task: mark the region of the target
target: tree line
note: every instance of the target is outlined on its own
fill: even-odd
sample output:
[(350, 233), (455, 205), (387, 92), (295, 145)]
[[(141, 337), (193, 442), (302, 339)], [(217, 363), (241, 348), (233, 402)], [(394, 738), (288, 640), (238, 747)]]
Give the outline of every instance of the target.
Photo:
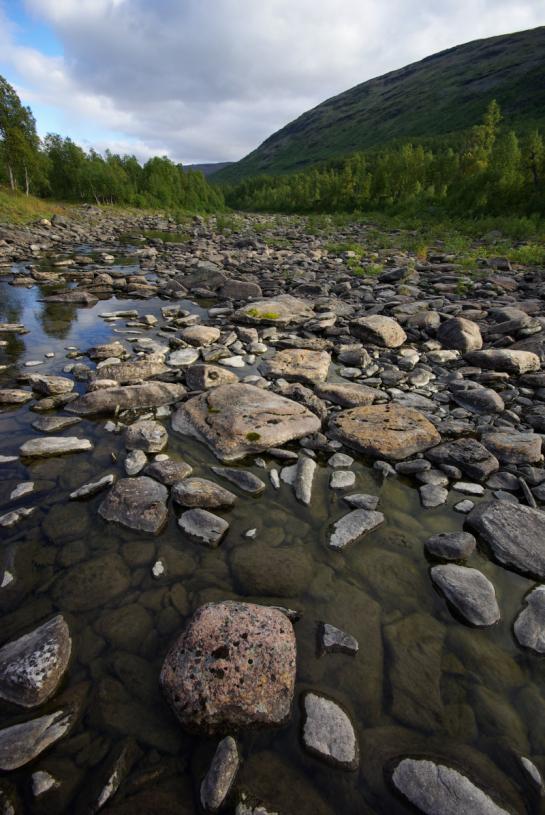
[(12, 189), (65, 201), (120, 204), (142, 207), (180, 208), (192, 211), (218, 211), (224, 207), (223, 191), (208, 184), (202, 172), (184, 170), (181, 164), (176, 164), (166, 157), (153, 157), (143, 165), (133, 156), (121, 156), (107, 151), (103, 156), (93, 150), (87, 152), (68, 138), (49, 133), (42, 141), (37, 134), (35, 120), (30, 108), (23, 105), (14, 88), (0, 75), (0, 184), (6, 184)]
[(545, 214), (545, 149), (542, 135), (536, 130), (519, 139), (515, 132), (501, 128), (501, 112), (497, 102), (491, 101), (481, 122), (457, 139), (457, 143), (433, 142), (427, 145), (408, 143), (367, 152), (358, 152), (344, 159), (327, 163), (291, 175), (255, 177), (224, 189), (227, 204), (236, 209), (278, 212), (322, 213), (368, 211), (413, 212), (423, 209), (456, 215), (512, 215)]

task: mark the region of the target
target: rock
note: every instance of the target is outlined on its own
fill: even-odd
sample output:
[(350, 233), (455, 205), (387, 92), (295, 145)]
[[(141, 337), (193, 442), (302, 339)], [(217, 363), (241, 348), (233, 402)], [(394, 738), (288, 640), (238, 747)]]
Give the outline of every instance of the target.
[(61, 608), (74, 612), (85, 611), (101, 607), (115, 598), (126, 592), (130, 584), (130, 573), (125, 563), (119, 555), (113, 554), (107, 554), (78, 564), (60, 574), (54, 583), (52, 595), (55, 603)]
[(131, 477), (139, 474), (146, 466), (148, 462), (146, 454), (141, 450), (134, 450), (127, 455), (124, 461), (124, 466), (126, 474)]
[(315, 388), (315, 393), (320, 399), (324, 399), (345, 408), (348, 408), (371, 405), (381, 392), (374, 388), (369, 387), (365, 385), (354, 383), (341, 384), (333, 383), (318, 383)]
[(490, 548), (494, 556), (501, 564), (518, 572), (545, 579), (545, 513), (540, 510), (509, 502), (496, 500), (479, 504), (472, 510), (467, 519), (468, 524)]
[(11, 771), (23, 766), (34, 760), (38, 755), (65, 735), (73, 724), (73, 715), (70, 711), (58, 710), (32, 720), (13, 725), (0, 730), (0, 769), (4, 771)]
[(60, 431), (72, 426), (81, 422), (80, 417), (46, 416), (41, 416), (32, 422), (32, 428), (41, 432), (50, 433)]
[(191, 732), (215, 732), (257, 726), (281, 725), (289, 718), (294, 691), (296, 658), (296, 644), (292, 625), (281, 611), (252, 604), (226, 601), (204, 605), (194, 613), (185, 630), (175, 642), (164, 661), (160, 678), (162, 689), (180, 723)]
[(187, 507), (209, 508), (232, 507), (236, 501), (236, 497), (234, 494), (213, 482), (203, 478), (191, 477), (174, 484), (172, 491), (172, 496), (174, 501), (182, 506)]
[(42, 704), (54, 694), (63, 678), (70, 659), (72, 643), (68, 626), (62, 615), (56, 615), (52, 619), (25, 635), (4, 645), (0, 650), (0, 698), (24, 707), (34, 707)]
[(491, 626), (500, 619), (500, 612), (497, 602), (493, 585), (479, 570), (452, 564), (435, 566), (431, 570), (431, 577), (434, 584), (440, 588), (446, 598), (469, 623), (476, 626)]
[(501, 371), (516, 375), (519, 375), (534, 371), (539, 371), (540, 367), (540, 358), (533, 352), (507, 349), (490, 349), (471, 352), (465, 355), (465, 359), (470, 365), (474, 365), (488, 370)]
[(320, 646), (322, 653), (344, 653), (352, 655), (356, 654), (359, 648), (358, 642), (353, 636), (330, 624), (324, 623), (321, 627), (320, 635), (321, 637)]
[(262, 291), (260, 286), (256, 282), (238, 280), (232, 279), (228, 279), (220, 290), (220, 293), (223, 298), (237, 300), (242, 300), (262, 297)]
[(218, 458), (228, 461), (236, 460), (250, 453), (257, 453), (316, 432), (321, 428), (320, 420), (311, 412), (297, 403), (252, 385), (238, 384), (220, 386), (189, 400), (173, 415), (172, 424), (174, 431), (195, 437), (206, 444)]
[(439, 434), (431, 422), (415, 409), (389, 404), (355, 408), (341, 412), (331, 418), (329, 426), (332, 435), (348, 446), (372, 457), (398, 461), (425, 450), (439, 443), (441, 439)]
[(204, 509), (196, 508), (187, 511), (182, 514), (178, 520), (178, 524), (185, 533), (199, 542), (212, 547), (218, 546), (230, 526), (225, 520)]
[(518, 464), (537, 463), (542, 460), (542, 437), (536, 433), (500, 432), (498, 433), (486, 433), (481, 438), (483, 445), (503, 464)]
[(64, 377), (38, 374), (30, 374), (27, 378), (32, 388), (32, 390), (46, 396), (50, 396), (68, 393), (72, 391), (74, 387), (74, 381)]
[(125, 478), (118, 480), (99, 507), (99, 513), (105, 520), (119, 523), (131, 529), (156, 534), (160, 532), (167, 520), (167, 507), (166, 503), (168, 496), (167, 488), (153, 479), (146, 476), (140, 476), (133, 478)]
[(238, 383), (238, 378), (235, 373), (219, 366), (204, 364), (190, 366), (186, 371), (185, 376), (187, 387), (191, 390), (205, 390), (222, 385)]
[(328, 466), (335, 468), (346, 468), (350, 467), (354, 463), (354, 459), (350, 456), (346, 454), (342, 453), (334, 453), (328, 461)]
[(481, 414), (488, 414), (503, 413), (505, 406), (503, 399), (493, 390), (482, 387), (471, 387), (473, 388), (457, 389), (452, 393), (452, 397), (455, 402), (462, 407), (474, 413)]
[(217, 466), (210, 467), (214, 473), (236, 485), (239, 489), (252, 495), (257, 496), (263, 493), (266, 487), (265, 483), (251, 472), (247, 470)]
[(344, 501), (354, 508), (370, 510), (375, 510), (379, 503), (379, 498), (378, 496), (361, 493), (356, 493), (343, 497)]
[(448, 490), (438, 484), (429, 483), (421, 486), (419, 490), (422, 506), (425, 508), (434, 508), (445, 503), (448, 497)]
[(70, 499), (74, 500), (94, 496), (107, 487), (112, 485), (115, 480), (115, 476), (111, 473), (96, 481), (88, 483), (70, 493)]
[(312, 385), (316, 382), (322, 382), (326, 380), (331, 361), (331, 357), (327, 352), (302, 349), (286, 349), (277, 352), (272, 358), (263, 361), (258, 368), (263, 376), (275, 379), (282, 378), (289, 382), (301, 382)]
[(130, 362), (123, 362), (116, 364), (110, 364), (102, 365), (97, 373), (99, 373), (101, 379), (113, 380), (122, 385), (126, 385), (136, 383), (167, 373), (170, 369), (161, 361), (153, 359), (143, 359), (145, 360)]
[(285, 397), (301, 404), (316, 415), (322, 423), (327, 417), (327, 407), (324, 401), (320, 399), (314, 394), (310, 388), (298, 383), (286, 384), (277, 382), (275, 386), (275, 392)]
[(164, 461), (155, 461), (147, 465), (144, 471), (145, 475), (155, 479), (166, 486), (170, 486), (190, 476), (192, 472), (192, 468), (186, 461), (169, 459)]
[(24, 443), (20, 448), (20, 455), (26, 457), (41, 457), (54, 456), (87, 451), (93, 449), (93, 445), (91, 441), (74, 437), (40, 437), (42, 438), (31, 439)]
[(218, 341), (220, 337), (220, 330), (213, 326), (196, 325), (185, 328), (180, 334), (181, 339), (193, 346), (208, 346)]
[(141, 450), (147, 453), (159, 453), (167, 446), (168, 440), (168, 434), (164, 427), (159, 422), (152, 420), (142, 420), (136, 422), (128, 427), (125, 433), (125, 447), (129, 450)]
[(306, 302), (290, 295), (281, 295), (277, 297), (257, 300), (237, 310), (233, 316), (233, 321), (258, 325), (275, 325), (282, 326), (302, 324), (315, 316), (314, 312)]
[(130, 737), (124, 739), (113, 747), (95, 775), (85, 784), (76, 804), (76, 811), (90, 813), (95, 813), (102, 809), (114, 796), (129, 774), (134, 764), (142, 754), (135, 740)]
[(421, 730), (435, 733), (441, 726), (444, 711), (440, 688), (441, 672), (441, 664), (445, 631), (444, 627), (428, 614), (414, 613), (399, 620), (385, 625), (383, 629), (389, 657), (389, 675), (392, 703), (392, 714), (403, 723)]
[(284, 546), (271, 547), (260, 540), (239, 545), (231, 552), (230, 565), (241, 594), (253, 596), (297, 597), (304, 593), (313, 577), (313, 561), (306, 547), (294, 543)]
[(447, 320), (438, 327), (437, 334), (437, 338), (444, 348), (459, 350), (463, 353), (474, 351), (481, 349), (483, 344), (481, 333), (478, 325), (473, 321), (460, 317), (455, 317)]
[(329, 487), (332, 489), (347, 489), (354, 486), (355, 482), (355, 473), (351, 471), (337, 470), (331, 474)]
[(228, 796), (236, 777), (240, 763), (236, 741), (230, 735), (220, 741), (208, 770), (201, 784), (200, 791), (200, 800), (204, 811), (215, 813), (219, 810)]
[(487, 815), (511, 815), (511, 813), (497, 805), (494, 801), (466, 777), (456, 770), (429, 760), (405, 758), (397, 764), (392, 775), (392, 780), (395, 786), (418, 810), (427, 815)]
[(337, 702), (311, 691), (304, 694), (303, 701), (304, 718), (302, 730), (302, 737), (303, 743), (308, 752), (337, 767), (350, 770), (356, 769), (359, 763), (359, 749), (353, 725), (348, 715)]
[(384, 515), (380, 512), (364, 509), (356, 509), (336, 521), (333, 526), (333, 531), (329, 540), (329, 547), (336, 549), (342, 549), (349, 544), (354, 542), (366, 533), (376, 528), (384, 522)]
[(301, 456), (297, 463), (294, 476), (294, 490), (297, 500), (308, 506), (311, 502), (312, 496), (312, 489), (316, 467), (316, 462), (307, 456)]
[(465, 559), (473, 553), (476, 547), (476, 540), (472, 534), (465, 532), (447, 532), (443, 533), (439, 533), (429, 538), (425, 543), (426, 550), (433, 556), (449, 560), (460, 560)]
[(170, 353), (167, 360), (168, 364), (173, 367), (181, 367), (193, 365), (199, 358), (199, 351), (191, 347), (186, 348), (181, 348)]
[(159, 382), (147, 382), (140, 385), (131, 385), (124, 387), (108, 388), (87, 393), (69, 404), (66, 409), (71, 413), (84, 416), (114, 413), (118, 410), (152, 408), (172, 404), (181, 400), (185, 395), (186, 391), (182, 385)]
[(29, 401), (33, 398), (32, 392), (14, 388), (8, 389), (0, 389), (0, 405), (8, 405), (23, 404)]
[(479, 442), (471, 437), (444, 443), (427, 452), (427, 458), (435, 465), (454, 465), (470, 478), (478, 480), (483, 480), (499, 469), (499, 461)]
[(87, 354), (90, 358), (96, 361), (107, 360), (111, 358), (117, 358), (122, 359), (128, 356), (128, 352), (122, 342), (116, 340), (109, 343), (99, 345), (88, 349)]
[(406, 341), (407, 337), (406, 333), (396, 320), (382, 315), (371, 315), (371, 316), (359, 318), (350, 322), (350, 331), (352, 335), (364, 342), (388, 348), (396, 348), (402, 345)]
[(48, 303), (66, 303), (90, 306), (95, 305), (98, 301), (98, 297), (94, 294), (82, 289), (75, 288), (64, 292), (59, 292), (55, 294), (44, 297), (41, 301)]
[(545, 653), (545, 586), (538, 586), (529, 593), (524, 599), (525, 604), (523, 608), (519, 613), (514, 624), (514, 630), (515, 636), (520, 645), (524, 647), (529, 648), (541, 654)]

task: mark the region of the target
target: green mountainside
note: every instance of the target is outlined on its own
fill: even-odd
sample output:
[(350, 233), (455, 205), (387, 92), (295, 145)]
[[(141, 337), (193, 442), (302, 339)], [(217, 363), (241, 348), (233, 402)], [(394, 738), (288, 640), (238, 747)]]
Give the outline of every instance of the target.
[(495, 98), (499, 104), (506, 124), (520, 132), (545, 124), (545, 26), (536, 29), (474, 41), (430, 56), (418, 62), (363, 83), (320, 104), (272, 135), (242, 160), (214, 174), (214, 183), (231, 183), (250, 176), (298, 171), (316, 163), (398, 140), (405, 141), (412, 139), (422, 141), (462, 131), (478, 122), (490, 101)]

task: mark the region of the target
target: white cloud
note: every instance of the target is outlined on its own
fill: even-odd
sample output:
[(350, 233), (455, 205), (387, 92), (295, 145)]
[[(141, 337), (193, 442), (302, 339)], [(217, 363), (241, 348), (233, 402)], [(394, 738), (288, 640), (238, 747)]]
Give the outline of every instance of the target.
[(4, 64), (12, 67), (27, 101), (63, 110), (70, 134), (84, 133), (86, 125), (106, 134), (93, 144), (123, 147), (143, 157), (165, 152), (183, 162), (238, 159), (275, 130), (317, 103), (358, 83), (458, 43), (545, 23), (543, 0), (279, 0), (65, 0), (26, 0), (26, 10), (51, 26), (64, 48), (63, 57), (49, 58), (38, 51), (16, 45), (9, 28), (0, 25), (0, 47)]

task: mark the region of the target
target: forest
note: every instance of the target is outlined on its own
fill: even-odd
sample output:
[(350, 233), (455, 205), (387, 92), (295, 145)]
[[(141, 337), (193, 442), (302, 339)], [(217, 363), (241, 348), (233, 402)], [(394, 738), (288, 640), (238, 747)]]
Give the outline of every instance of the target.
[(61, 201), (118, 204), (140, 207), (178, 208), (190, 211), (211, 212), (221, 210), (224, 205), (221, 189), (210, 186), (200, 172), (187, 171), (166, 157), (153, 157), (143, 165), (133, 156), (121, 156), (107, 151), (103, 156), (93, 150), (87, 152), (68, 138), (49, 133), (43, 140), (38, 136), (34, 117), (30, 108), (23, 106), (14, 88), (0, 75), (0, 184), (37, 196)]
[(436, 140), (425, 145), (408, 143), (353, 154), (346, 158), (317, 166), (289, 175), (254, 177), (224, 189), (227, 204), (235, 209), (276, 212), (319, 213), (380, 211), (412, 214), (421, 213), (464, 216), (503, 215), (545, 215), (545, 150), (543, 136), (536, 129), (520, 137), (513, 131), (502, 128), (501, 110), (496, 102), (491, 101), (481, 121), (450, 144)]

